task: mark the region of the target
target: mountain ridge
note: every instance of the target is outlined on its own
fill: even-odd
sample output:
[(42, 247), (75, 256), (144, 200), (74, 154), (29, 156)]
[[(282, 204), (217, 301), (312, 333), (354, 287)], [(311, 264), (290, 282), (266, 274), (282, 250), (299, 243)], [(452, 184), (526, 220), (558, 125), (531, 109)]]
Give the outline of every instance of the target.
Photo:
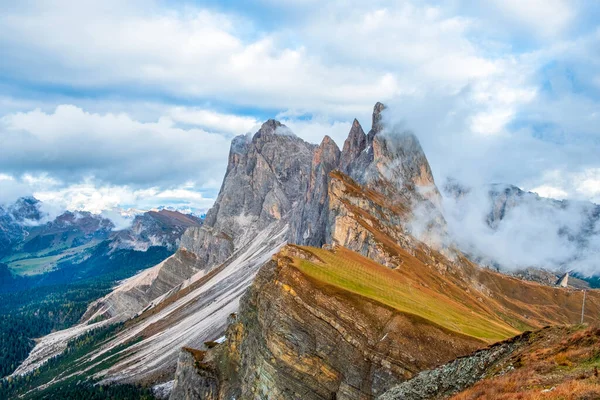
[[(122, 283), (111, 293), (91, 306), (80, 326), (42, 338), (17, 375), (26, 374), (62, 349), (55, 344), (67, 341), (86, 330), (124, 321), (114, 334), (76, 362), (94, 371), (94, 378), (106, 383), (151, 382), (168, 388), (172, 376), (192, 376), (184, 370), (197, 367), (181, 361), (180, 348), (208, 349), (204, 343), (218, 338), (228, 329), (227, 340), (214, 348), (216, 353), (228, 352), (234, 344), (237, 359), (255, 360), (264, 367), (264, 375), (252, 378), (252, 363), (242, 364), (236, 373), (219, 371), (220, 356), (210, 352), (199, 368), (212, 392), (231, 389), (248, 397), (269, 386), (278, 391), (282, 399), (292, 392), (316, 399), (334, 395), (350, 399), (382, 393), (383, 388), (370, 366), (356, 371), (319, 347), (317, 321), (271, 341), (264, 338), (270, 332), (259, 327), (273, 321), (287, 321), (306, 308), (295, 294), (301, 291), (290, 283), (313, 281), (310, 292), (323, 302), (312, 305), (311, 315), (326, 315), (328, 303), (339, 294), (348, 299), (366, 298), (356, 286), (372, 291), (368, 301), (379, 309), (414, 316), (425, 329), (441, 329), (449, 340), (462, 340), (478, 346), (548, 323), (573, 323), (579, 319), (580, 298), (568, 291), (525, 282), (476, 266), (447, 240), (447, 225), (441, 207), (440, 196), (429, 163), (415, 135), (383, 124), (383, 103), (375, 105), (371, 128), (366, 135), (357, 120), (352, 126), (342, 150), (327, 136), (318, 146), (303, 141), (274, 120), (267, 121), (252, 137), (246, 135), (233, 138), (227, 170), (216, 203), (209, 211), (202, 227), (189, 227), (182, 236), (178, 250), (168, 259)], [(333, 257), (331, 266), (350, 265), (359, 277), (369, 272), (362, 267), (369, 265), (405, 285), (403, 290), (421, 295), (431, 307), (424, 310), (400, 295), (392, 300), (381, 300), (394, 291), (368, 286), (358, 278), (353, 283), (344, 278), (344, 268), (325, 268), (309, 258)], [(375, 336), (368, 324), (330, 331), (331, 342), (352, 341)], [(262, 279), (267, 288), (248, 291), (258, 275), (282, 268), (297, 279), (287, 283)], [(287, 315), (267, 306), (259, 316), (248, 304), (252, 296), (274, 304), (289, 303)], [(373, 356), (381, 374), (397, 382), (410, 377), (388, 366), (389, 360)], [(411, 356), (399, 350), (396, 354), (411, 376), (443, 359), (426, 359), (420, 367), (410, 367)], [(316, 357), (331, 378), (326, 384), (311, 382), (310, 371)], [(595, 292), (588, 293), (588, 321), (600, 311), (600, 296)], [(310, 345), (290, 359), (287, 349), (297, 349), (300, 343), (292, 337), (302, 331)], [(291, 254), (287, 242), (302, 247), (309, 260)], [(445, 361), (469, 352), (467, 348), (457, 347), (446, 354)], [(306, 356), (307, 364), (292, 372), (290, 361)], [(185, 394), (190, 382), (173, 382), (175, 400), (181, 388)], [(390, 332), (399, 337), (411, 332), (398, 323)], [(250, 321), (247, 326), (230, 320), (241, 304), (240, 321)], [(471, 329), (462, 319), (461, 313), (474, 316)], [(231, 380), (224, 386), (215, 383), (225, 375)], [(335, 316), (327, 319), (327, 324), (335, 327), (339, 322)], [(70, 365), (71, 377), (82, 373)], [(302, 393), (298, 381), (310, 383)], [(244, 345), (249, 336), (257, 347)], [(418, 335), (407, 336), (418, 343)]]

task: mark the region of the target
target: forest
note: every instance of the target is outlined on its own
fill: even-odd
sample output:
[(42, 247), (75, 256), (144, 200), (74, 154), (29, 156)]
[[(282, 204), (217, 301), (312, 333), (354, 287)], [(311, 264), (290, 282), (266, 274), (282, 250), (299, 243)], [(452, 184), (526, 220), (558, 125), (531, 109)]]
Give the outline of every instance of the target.
[(64, 329), (76, 324), (84, 313), (89, 303), (107, 294), (118, 281), (131, 276), (143, 269), (153, 266), (169, 256), (171, 252), (162, 247), (151, 247), (146, 252), (129, 250), (118, 250), (111, 253), (108, 248), (108, 242), (103, 242), (95, 250), (91, 257), (78, 264), (63, 263), (55, 270), (41, 276), (29, 277), (13, 276), (5, 264), (0, 264), (0, 377), (4, 377), (12, 373), (27, 356), (35, 344), (33, 339), (43, 336), (57, 330)]

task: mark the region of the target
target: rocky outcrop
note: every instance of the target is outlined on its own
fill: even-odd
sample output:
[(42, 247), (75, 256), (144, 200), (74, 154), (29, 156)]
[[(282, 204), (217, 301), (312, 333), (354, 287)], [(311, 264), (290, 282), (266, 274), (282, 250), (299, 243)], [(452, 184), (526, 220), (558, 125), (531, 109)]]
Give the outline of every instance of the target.
[(351, 170), (355, 169), (354, 162), (366, 148), (367, 144), (367, 137), (362, 128), (358, 120), (354, 119), (351, 129), (347, 138), (344, 143), (343, 150), (341, 154), (340, 166), (340, 170), (349, 174)]
[(461, 357), (436, 369), (421, 372), (414, 378), (391, 389), (377, 399), (379, 400), (426, 400), (443, 398), (461, 391), (471, 386), (486, 376), (491, 368), (520, 348), (527, 345), (533, 335), (530, 331), (509, 340), (493, 345), (486, 349), (480, 350), (468, 356)]
[[(291, 257), (314, 257), (296, 247), (286, 247), (275, 259), (265, 264), (242, 300), (238, 318), (230, 327), (225, 345), (209, 352), (208, 364), (202, 369), (213, 372), (204, 378), (206, 382), (219, 382), (219, 398), (254, 399), (370, 399), (388, 389), (393, 385), (408, 379), (423, 369), (482, 346), (480, 341), (450, 332), (417, 317), (401, 313), (382, 304), (344, 291), (321, 285), (305, 276), (291, 264)], [(421, 350), (425, 347), (430, 350), (425, 353)]]
[(247, 136), (238, 136), (233, 140), (229, 157), (229, 162), (221, 190), (214, 206), (207, 214), (205, 225), (213, 229), (213, 235), (223, 233), (233, 238), (237, 243), (247, 241), (248, 237), (263, 229), (275, 221), (279, 221), (291, 212), (294, 205), (305, 197), (309, 183), (311, 164), (315, 147), (292, 134), (287, 127), (274, 120), (269, 120), (263, 124), (260, 130), (251, 138)]
[(292, 219), (291, 240), (292, 243), (300, 243), (313, 246), (320, 246), (326, 242), (326, 235), (328, 219), (328, 194), (329, 174), (339, 166), (340, 158), (340, 150), (332, 139), (327, 135), (323, 140), (319, 147), (315, 150), (312, 161), (309, 185), (303, 201), (299, 206)]
[(597, 348), (600, 337), (600, 329), (596, 326), (571, 326), (546, 327), (532, 332), (528, 332), (456, 360), (432, 370), (422, 372), (414, 378), (393, 388), (378, 399), (382, 400), (469, 399), (502, 399), (506, 398), (533, 399), (600, 399), (600, 389), (597, 364), (598, 354)]
[(184, 348), (180, 353), (177, 363), (177, 369), (171, 394), (169, 400), (191, 400), (195, 399), (212, 400), (218, 400), (218, 395), (219, 385), (214, 373), (211, 369), (207, 369), (206, 365), (204, 362), (205, 353), (201, 351), (188, 348)]
[[(365, 134), (359, 122), (355, 119), (341, 152), (327, 136), (314, 153), (311, 171), (311, 179), (304, 203), (292, 218), (291, 243), (319, 246), (337, 241), (330, 234), (337, 229), (332, 224), (336, 219), (336, 201), (330, 197), (337, 176), (343, 175), (378, 198), (385, 198), (388, 209), (404, 209), (400, 219), (395, 217), (394, 224), (398, 224), (414, 236), (434, 247), (443, 247), (446, 241), (445, 222), (440, 209), (441, 197), (434, 181), (430, 167), (417, 138), (411, 133), (392, 127), (383, 128), (382, 113), (386, 108), (383, 104), (377, 103), (373, 109), (372, 126), (368, 134)], [(347, 232), (348, 236), (361, 236), (359, 233)]]

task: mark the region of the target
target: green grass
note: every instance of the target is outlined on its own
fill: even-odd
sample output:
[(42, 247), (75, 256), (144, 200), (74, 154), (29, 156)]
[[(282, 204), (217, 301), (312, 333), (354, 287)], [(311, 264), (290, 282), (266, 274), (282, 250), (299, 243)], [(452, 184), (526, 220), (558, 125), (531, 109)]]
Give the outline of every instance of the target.
[(23, 259), (9, 263), (8, 265), (13, 273), (22, 276), (30, 276), (44, 273), (52, 270), (56, 266), (57, 262), (61, 259), (61, 255), (53, 255), (55, 256), (39, 257), (35, 258)]
[(53, 270), (59, 262), (74, 260), (79, 257), (83, 257), (85, 251), (98, 244), (98, 241), (93, 241), (73, 248), (63, 249), (52, 248), (38, 253), (18, 253), (5, 258), (3, 261), (7, 263), (12, 272), (17, 275), (24, 276), (31, 276), (41, 274)]
[(317, 261), (313, 262), (302, 259), (294, 259), (294, 265), (305, 274), (319, 281), (371, 299), (389, 306), (399, 311), (419, 316), (447, 329), (463, 334), (490, 342), (494, 342), (514, 336), (520, 332), (501, 321), (491, 316), (475, 312), (466, 306), (423, 286), (417, 286), (397, 271), (392, 270), (346, 249), (340, 247), (335, 253), (320, 249), (303, 247), (303, 249), (312, 253), (321, 259), (322, 263)]

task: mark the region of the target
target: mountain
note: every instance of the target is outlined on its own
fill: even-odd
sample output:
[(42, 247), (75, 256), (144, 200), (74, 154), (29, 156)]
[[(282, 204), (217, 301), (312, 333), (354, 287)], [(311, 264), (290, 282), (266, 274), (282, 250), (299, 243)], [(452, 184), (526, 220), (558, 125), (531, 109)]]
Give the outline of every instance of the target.
[[(328, 136), (318, 146), (305, 142), (276, 120), (267, 120), (255, 134), (239, 136), (232, 141), (226, 173), (217, 199), (201, 226), (187, 228), (175, 253), (164, 261), (122, 282), (112, 292), (90, 305), (79, 325), (40, 338), (32, 352), (12, 376), (16, 388), (11, 394), (38, 388), (42, 394), (89, 379), (100, 384), (135, 383), (153, 385), (155, 394), (176, 399), (296, 399), (370, 399), (430, 369), (504, 339), (552, 324), (575, 324), (581, 317), (582, 293), (521, 280), (476, 265), (452, 244), (442, 206), (442, 199), (426, 157), (414, 133), (383, 125), (384, 104), (376, 103), (369, 133), (355, 120), (341, 150)], [(600, 314), (600, 293), (587, 291), (585, 321), (594, 322)], [(88, 339), (84, 348), (77, 339), (83, 335)]]
[(197, 227), (202, 224), (202, 220), (194, 215), (181, 213), (181, 212), (164, 209), (157, 211), (149, 211), (140, 215), (136, 215), (129, 228), (118, 231), (111, 235), (111, 248), (130, 248), (135, 250), (144, 251), (153, 246), (159, 246), (168, 248), (169, 250), (174, 249), (179, 245), (179, 241), (185, 230), (191, 227)]
[(25, 197), (19, 199), (13, 204), (6, 208), (0, 207), (0, 257), (8, 254), (13, 246), (21, 241), (25, 237), (26, 233), (25, 227), (27, 223), (35, 223), (41, 220), (43, 216), (39, 208), (39, 201), (32, 197)]
[(47, 222), (48, 217), (40, 212), (41, 203), (33, 198), (23, 198), (4, 210), (2, 228), (11, 227), (13, 242), (4, 242), (5, 254), (0, 263), (0, 358), (0, 377), (13, 372), (34, 347), (33, 339), (76, 324), (85, 312), (89, 303), (107, 294), (116, 283), (162, 261), (173, 254), (185, 229), (203, 224), (201, 220), (195, 217), (167, 210), (152, 211), (136, 216), (129, 228), (115, 232), (113, 222), (101, 216), (82, 211), (66, 212)]
[(108, 242), (107, 254), (119, 250), (147, 251), (151, 247), (161, 247), (172, 252), (178, 246), (180, 238), (188, 227), (201, 226), (202, 222), (198, 217), (167, 210), (151, 211), (135, 216), (130, 227), (116, 232), (112, 220), (84, 211), (67, 211), (48, 222), (43, 222), (44, 216), (39, 209), (41, 203), (33, 198), (21, 198), (0, 215), (0, 225), (4, 234), (4, 255), (0, 259), (9, 266), (13, 274), (24, 276), (35, 276), (83, 262), (93, 255), (97, 258), (99, 246), (105, 248), (103, 242)]

